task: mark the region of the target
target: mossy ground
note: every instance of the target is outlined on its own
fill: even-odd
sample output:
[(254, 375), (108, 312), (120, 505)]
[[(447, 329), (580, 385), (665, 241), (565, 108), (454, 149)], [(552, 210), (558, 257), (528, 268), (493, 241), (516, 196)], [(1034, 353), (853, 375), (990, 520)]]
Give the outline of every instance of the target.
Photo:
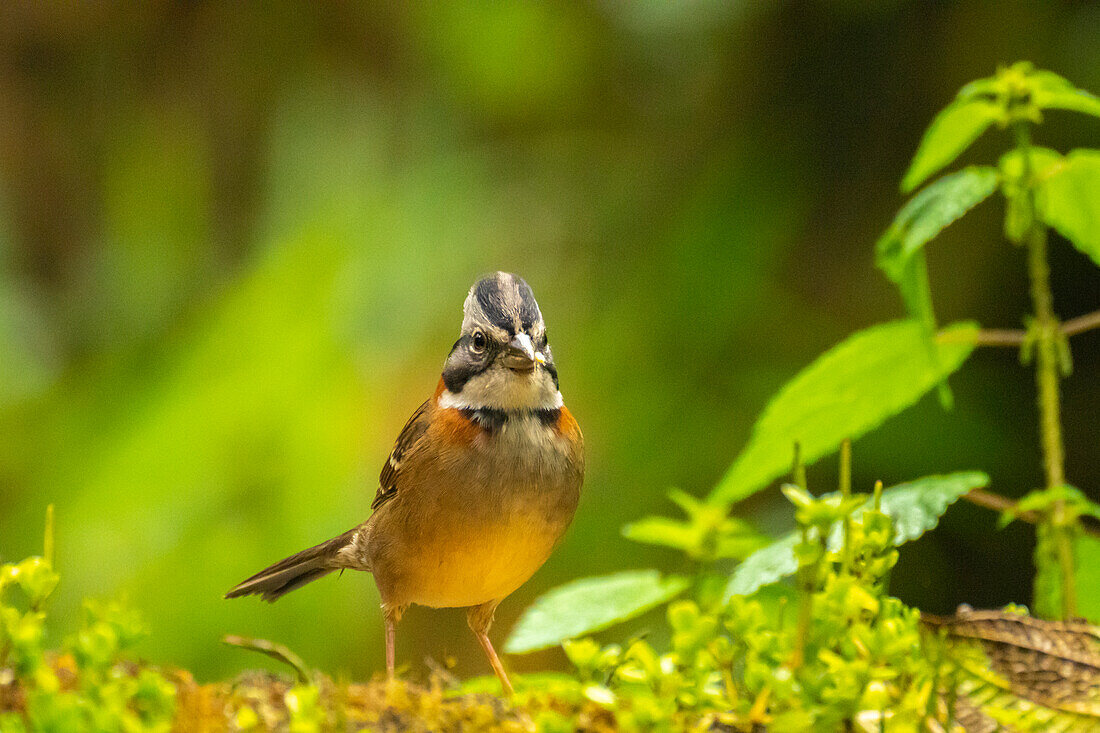
[[(112, 674), (137, 678), (143, 671), (157, 673), (174, 688), (174, 712), (169, 730), (181, 732), (260, 731), (377, 731), (381, 733), (455, 731), (515, 733), (540, 730), (618, 731), (614, 715), (590, 700), (548, 693), (539, 681), (537, 694), (520, 680), (518, 696), (513, 701), (488, 692), (463, 692), (454, 680), (433, 673), (425, 684), (378, 676), (366, 682), (342, 682), (321, 675), (310, 684), (297, 684), (292, 676), (259, 671), (247, 672), (228, 682), (200, 683), (186, 670), (154, 667), (137, 663), (119, 663)], [(60, 683), (60, 693), (80, 690), (79, 668), (71, 654), (51, 655), (45, 660)], [(0, 680), (0, 713), (13, 713), (21, 717), (26, 713), (27, 692), (16, 679)]]

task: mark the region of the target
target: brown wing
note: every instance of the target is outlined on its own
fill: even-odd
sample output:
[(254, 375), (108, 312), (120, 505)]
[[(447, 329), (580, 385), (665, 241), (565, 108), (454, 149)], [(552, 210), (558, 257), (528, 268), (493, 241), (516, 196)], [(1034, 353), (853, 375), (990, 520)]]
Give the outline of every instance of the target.
[(395, 495), (398, 489), (401, 463), (408, 452), (419, 440), (427, 430), (428, 424), (428, 411), (431, 400), (425, 402), (417, 409), (404, 426), (398, 437), (386, 463), (381, 470), (379, 487), (371, 506), (372, 510), (376, 510)]

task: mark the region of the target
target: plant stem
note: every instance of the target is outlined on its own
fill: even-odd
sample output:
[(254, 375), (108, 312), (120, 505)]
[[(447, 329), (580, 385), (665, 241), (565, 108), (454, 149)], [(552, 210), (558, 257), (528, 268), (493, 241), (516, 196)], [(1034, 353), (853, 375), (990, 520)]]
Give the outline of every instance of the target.
[(1050, 289), (1046, 231), (1037, 226), (1028, 237), (1028, 262), (1031, 281), (1031, 291), (1038, 334), (1036, 342), (1036, 377), (1044, 464), (1048, 489), (1064, 485), (1064, 454), (1060, 416), (1060, 401), (1057, 350), (1058, 329), (1052, 306), (1052, 297)]
[(798, 670), (804, 665), (813, 617), (813, 605), (821, 564), (828, 553), (824, 536), (813, 537), (809, 527), (803, 526), (801, 530), (801, 543), (804, 548), (809, 548), (812, 544), (819, 543), (820, 547), (815, 549), (813, 563), (803, 564), (801, 560), (797, 576), (800, 591), (795, 646), (790, 663), (791, 670)]
[[(841, 495), (845, 500), (851, 496), (851, 438), (846, 438), (841, 442), (839, 465), (839, 487)], [(843, 541), (841, 563), (841, 574), (846, 574), (850, 571), (852, 554), (851, 549), (851, 539), (852, 523), (851, 514), (847, 513), (843, 521)]]
[[(1037, 217), (1030, 156), (1030, 129), (1025, 119), (1015, 122), (1016, 143), (1023, 160), (1023, 191), (1029, 211), (1031, 224), (1025, 236), (1028, 253), (1028, 268), (1031, 296), (1034, 312), (1036, 380), (1040, 418), (1041, 442), (1047, 490), (1055, 490), (1065, 485), (1064, 466), (1064, 453), (1060, 412), (1058, 340), (1062, 338), (1054, 312), (1047, 252), (1047, 232)], [(1049, 524), (1050, 537), (1056, 544), (1060, 573), (1063, 619), (1076, 616), (1075, 565), (1071, 540), (1067, 525), (1064, 500), (1058, 499), (1053, 503)]]
[(53, 567), (54, 557), (54, 506), (51, 502), (46, 509), (46, 516), (44, 533), (43, 552), (43, 557), (47, 564)]
[[(1020, 329), (980, 329), (974, 337), (970, 338), (945, 331), (937, 332), (936, 339), (938, 343), (954, 343), (971, 342), (978, 346), (1019, 348), (1027, 342), (1028, 332)], [(1062, 322), (1059, 329), (1063, 337), (1069, 338), (1094, 329), (1100, 328), (1100, 309)]]
[(803, 490), (808, 491), (806, 472), (805, 467), (801, 458), (801, 448), (800, 443), (796, 442), (793, 447), (793, 457), (791, 474), (793, 483)]
[(1065, 321), (1062, 325), (1062, 333), (1068, 337), (1076, 335), (1096, 328), (1100, 328), (1100, 310)]

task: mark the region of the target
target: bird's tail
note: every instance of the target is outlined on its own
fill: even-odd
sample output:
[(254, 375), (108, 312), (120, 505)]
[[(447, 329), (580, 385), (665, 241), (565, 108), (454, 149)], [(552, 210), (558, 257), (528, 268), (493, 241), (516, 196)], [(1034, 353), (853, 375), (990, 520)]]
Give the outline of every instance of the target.
[(353, 543), (359, 528), (357, 527), (327, 541), (297, 553), (270, 566), (237, 585), (225, 594), (225, 598), (234, 598), (251, 595), (260, 595), (264, 601), (273, 602), (285, 594), (346, 565), (339, 562), (338, 553)]

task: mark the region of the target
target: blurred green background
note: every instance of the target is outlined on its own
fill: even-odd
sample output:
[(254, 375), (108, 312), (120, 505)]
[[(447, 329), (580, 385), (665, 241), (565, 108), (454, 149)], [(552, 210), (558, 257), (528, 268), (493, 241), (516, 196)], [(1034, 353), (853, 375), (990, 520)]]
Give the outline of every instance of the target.
[[(627, 567), (680, 567), (677, 555), (630, 544), (617, 534), (622, 522), (653, 512), (676, 512), (663, 496), (669, 485), (704, 494), (732, 461), (766, 399), (804, 364), (850, 332), (903, 313), (893, 287), (873, 269), (872, 245), (902, 201), (896, 186), (925, 126), (963, 83), (1023, 57), (1100, 92), (1100, 5), (1086, 2), (697, 2), (677, 3), (5, 3), (0, 9), (0, 554), (8, 560), (39, 551), (45, 505), (57, 504), (60, 628), (70, 628), (81, 597), (123, 594), (146, 613), (154, 632), (142, 653), (211, 680), (263, 662), (217, 643), (223, 632), (280, 640), (326, 670), (361, 677), (381, 668), (381, 625), (373, 583), (365, 574), (325, 579), (271, 606), (220, 598), (227, 588), (274, 560), (346, 530), (367, 516), (379, 468), (405, 419), (434, 387), (472, 280), (496, 268), (519, 272), (532, 284), (549, 323), (565, 396), (588, 438), (589, 469), (581, 511), (558, 553), (497, 612), (498, 639), (535, 595), (569, 578)], [(946, 415), (931, 398), (854, 446), (857, 487), (965, 467), (988, 470), (1000, 492), (1017, 496), (1041, 481), (1031, 378), (1011, 351), (982, 351), (953, 380), (958, 408)], [(1029, 600), (1031, 532), (1022, 527), (994, 533), (994, 516), (960, 505), (932, 536), (905, 550), (892, 587), (903, 599), (934, 611)], [(1015, 328), (1028, 307), (1022, 257), (1000, 238), (1000, 205), (993, 202), (947, 231), (928, 252), (939, 316)], [(1076, 373), (1064, 383), (1069, 478), (1097, 499), (1100, 331), (1075, 340)], [(458, 656), (462, 675), (488, 671), (459, 611), (411, 610), (399, 633), (399, 655), (420, 670), (423, 657)], [(1100, 273), (1059, 240), (1053, 254), (1056, 308), (1065, 318), (1100, 307)], [(1052, 113), (1036, 139), (1059, 150), (1100, 141), (1096, 119)], [(741, 509), (767, 529), (781, 529), (789, 514), (773, 489)], [(995, 131), (963, 159), (992, 159), (1008, 142)], [(560, 664), (552, 652), (509, 661), (518, 670)], [(827, 460), (809, 472), (818, 491), (832, 486), (834, 469)]]

